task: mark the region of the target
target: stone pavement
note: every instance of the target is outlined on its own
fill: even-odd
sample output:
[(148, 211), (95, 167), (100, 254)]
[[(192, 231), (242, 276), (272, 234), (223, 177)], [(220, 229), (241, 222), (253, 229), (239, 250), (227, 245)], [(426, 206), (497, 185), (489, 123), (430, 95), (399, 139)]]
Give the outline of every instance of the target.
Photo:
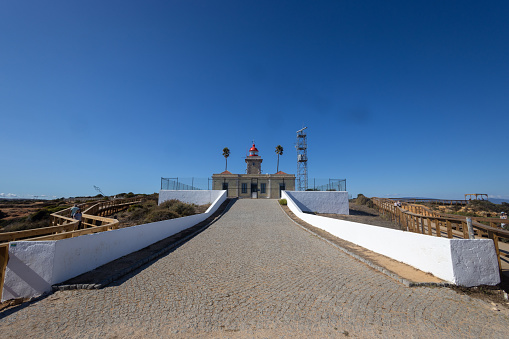
[(174, 251), (101, 290), (83, 290), (61, 291), (14, 311), (4, 311), (0, 320), (0, 332), (3, 338), (37, 337), (42, 338), (77, 337), (153, 337), (234, 338), (238, 337), (277, 338), (337, 337), (386, 338), (399, 337), (508, 338), (509, 317), (493, 310), (489, 304), (457, 293), (447, 288), (407, 287), (372, 269), (297, 226), (283, 213), (275, 200), (238, 200), (224, 216), (203, 232)]

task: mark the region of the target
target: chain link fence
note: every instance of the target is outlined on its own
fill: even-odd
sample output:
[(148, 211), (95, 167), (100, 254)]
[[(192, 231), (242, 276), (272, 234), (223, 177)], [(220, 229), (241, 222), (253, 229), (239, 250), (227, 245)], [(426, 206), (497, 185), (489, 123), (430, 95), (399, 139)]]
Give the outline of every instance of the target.
[[(161, 190), (213, 190), (212, 178), (183, 177), (165, 178), (161, 177)], [(337, 179), (309, 178), (307, 191), (346, 191), (346, 179)], [(242, 190), (242, 187), (237, 188)], [(231, 190), (234, 187), (230, 187)]]
[(206, 178), (184, 177), (165, 178), (161, 177), (161, 190), (212, 190), (212, 178)]

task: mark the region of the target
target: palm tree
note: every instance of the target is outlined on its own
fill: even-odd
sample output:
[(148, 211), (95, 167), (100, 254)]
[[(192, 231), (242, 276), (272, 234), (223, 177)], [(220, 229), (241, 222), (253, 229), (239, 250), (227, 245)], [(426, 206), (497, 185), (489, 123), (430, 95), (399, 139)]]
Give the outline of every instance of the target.
[(275, 151), (278, 155), (277, 165), (277, 169), (276, 173), (279, 172), (279, 156), (282, 155), (283, 155), (283, 147), (281, 145), (277, 145)]
[(229, 148), (225, 147), (223, 150), (223, 154), (221, 154), (225, 157), (226, 163), (225, 171), (227, 171), (227, 158), (229, 157), (230, 153), (230, 152)]

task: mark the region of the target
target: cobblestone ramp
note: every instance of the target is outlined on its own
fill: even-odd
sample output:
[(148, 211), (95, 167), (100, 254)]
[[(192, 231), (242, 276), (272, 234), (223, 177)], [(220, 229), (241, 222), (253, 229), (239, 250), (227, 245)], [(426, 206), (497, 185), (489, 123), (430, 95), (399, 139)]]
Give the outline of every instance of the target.
[(408, 288), (373, 270), (297, 226), (283, 213), (275, 200), (238, 200), (223, 217), (199, 235), (167, 255), (101, 290), (60, 291), (18, 310), (4, 313), (0, 323), (2, 337), (36, 337), (45, 338), (68, 337), (197, 337), (231, 338), (240, 337), (283, 338), (332, 337), (391, 338), (395, 337), (508, 338), (508, 317), (492, 310), (487, 303), (459, 294), (447, 288)]

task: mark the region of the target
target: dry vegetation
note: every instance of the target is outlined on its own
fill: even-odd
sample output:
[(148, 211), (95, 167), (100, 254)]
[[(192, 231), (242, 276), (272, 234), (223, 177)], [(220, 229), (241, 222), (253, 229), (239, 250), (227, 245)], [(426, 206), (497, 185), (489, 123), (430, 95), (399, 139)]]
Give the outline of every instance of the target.
[(119, 220), (122, 228), (147, 223), (171, 219), (183, 217), (205, 212), (210, 205), (203, 205), (187, 204), (175, 199), (167, 201), (158, 206), (157, 204), (158, 198), (158, 194), (147, 196), (147, 199), (141, 203), (130, 206), (127, 210), (119, 213), (114, 216), (113, 217)]
[(495, 204), (489, 201), (481, 200), (472, 200), (469, 204), (464, 206), (456, 205), (438, 205), (429, 203), (425, 204), (429, 206), (431, 209), (436, 210), (442, 213), (476, 217), (499, 217), (501, 212), (509, 213), (509, 203)]
[[(62, 199), (55, 200), (44, 200), (40, 201), (28, 200), (0, 200), (0, 232), (5, 232), (18, 231), (39, 228), (48, 227), (51, 214), (72, 206), (73, 204)], [(128, 209), (111, 217), (119, 219), (122, 227), (131, 226), (151, 222), (182, 217), (205, 212), (210, 205), (205, 205), (199, 206), (192, 204), (188, 204), (175, 200), (168, 201), (157, 207), (158, 193), (148, 195), (138, 195), (144, 197), (144, 202), (130, 206)], [(123, 193), (116, 196), (119, 197), (133, 197), (137, 195), (132, 193)]]
[(0, 200), (0, 231), (7, 232), (24, 230), (45, 227), (49, 226), (49, 216), (53, 213), (70, 207), (71, 205), (63, 199), (59, 199), (55, 200), (44, 201), (22, 200)]

